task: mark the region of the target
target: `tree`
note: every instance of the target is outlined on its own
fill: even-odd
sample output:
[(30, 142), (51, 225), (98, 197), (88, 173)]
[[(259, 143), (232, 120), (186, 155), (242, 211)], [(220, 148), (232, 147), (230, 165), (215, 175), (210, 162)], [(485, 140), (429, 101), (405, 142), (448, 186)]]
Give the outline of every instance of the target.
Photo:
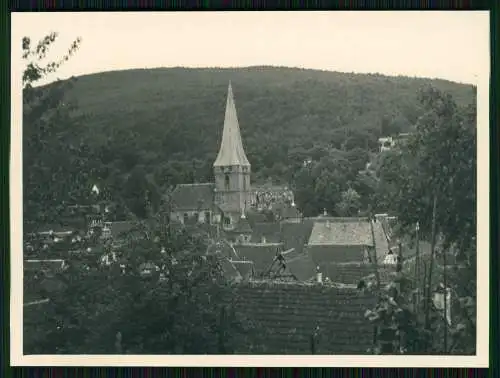
[[(76, 39), (71, 45), (67, 53), (61, 59), (43, 64), (51, 47), (57, 38), (57, 33), (51, 33), (45, 37), (33, 47), (30, 38), (24, 37), (22, 41), (23, 53), (23, 58), (26, 63), (26, 67), (23, 74), (23, 156), (24, 219), (29, 228), (42, 223), (54, 223), (58, 218), (60, 210), (59, 206), (63, 200), (70, 200), (71, 196), (77, 191), (85, 177), (85, 170), (81, 172), (85, 159), (85, 145), (75, 146), (65, 140), (63, 133), (65, 129), (78, 124), (73, 116), (74, 104), (70, 104), (65, 98), (65, 93), (71, 85), (72, 81), (57, 82), (45, 87), (34, 87), (35, 84), (48, 75), (56, 72), (58, 68), (74, 54), (80, 45), (80, 38)], [(76, 172), (69, 177), (69, 171)]]
[[(69, 268), (58, 275), (63, 288), (53, 292), (44, 293), (51, 301), (51, 313), (38, 330), (46, 336), (33, 345), (30, 335), (25, 335), (25, 342), (33, 348), (29, 353), (50, 353), (103, 354), (116, 353), (116, 334), (121, 334), (120, 353), (149, 354), (208, 354), (231, 353), (237, 350), (238, 345), (257, 344), (255, 331), (244, 317), (236, 312), (233, 304), (236, 300), (230, 285), (225, 278), (217, 255), (207, 255), (208, 241), (206, 234), (183, 228), (171, 228), (169, 233), (160, 217), (151, 222), (138, 222), (127, 236), (119, 250), (113, 249), (111, 243), (105, 243), (69, 261)], [(99, 265), (101, 254), (113, 252), (118, 256), (118, 261), (109, 265)]]
[(341, 200), (336, 206), (336, 211), (338, 215), (346, 217), (353, 216), (357, 216), (361, 206), (361, 201), (360, 203), (361, 198), (359, 194), (354, 189), (350, 188), (341, 193)]
[[(386, 157), (379, 168), (379, 195), (391, 199), (391, 206), (401, 226), (400, 237), (409, 235), (413, 237), (415, 226), (418, 221), (420, 234), (427, 239), (434, 235), (442, 242), (438, 253), (425, 257), (427, 266), (436, 265), (435, 271), (428, 270), (424, 289), (417, 284), (424, 281), (417, 276), (412, 285), (415, 290), (423, 290), (427, 300), (422, 300), (423, 308), (414, 303), (413, 330), (429, 339), (430, 343), (419, 343), (418, 350), (422, 353), (442, 352), (447, 353), (474, 353), (476, 332), (476, 264), (475, 234), (476, 226), (476, 125), (476, 110), (475, 101), (468, 107), (458, 107), (450, 96), (431, 87), (421, 91), (420, 98), (424, 114), (420, 117), (414, 133), (406, 147)], [(444, 327), (442, 317), (431, 311), (431, 296), (435, 286), (444, 282), (451, 289), (453, 301), (454, 321), (452, 325)], [(441, 337), (435, 336), (444, 332), (450, 336), (450, 342), (443, 345)], [(400, 291), (399, 296), (408, 302), (413, 293)], [(429, 322), (418, 317), (420, 313), (432, 314)], [(440, 265), (436, 259), (440, 256), (446, 257), (447, 264)], [(370, 317), (378, 320), (380, 316), (369, 313)], [(385, 308), (382, 301), (379, 308)], [(413, 274), (411, 269), (406, 276)]]

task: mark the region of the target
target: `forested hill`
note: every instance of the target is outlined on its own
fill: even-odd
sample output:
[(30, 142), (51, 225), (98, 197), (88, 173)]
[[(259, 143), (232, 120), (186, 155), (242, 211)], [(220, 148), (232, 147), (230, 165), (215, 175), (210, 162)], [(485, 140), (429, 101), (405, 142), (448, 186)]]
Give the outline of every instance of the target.
[(68, 123), (66, 143), (85, 143), (89, 151), (90, 165), (96, 167), (104, 164), (107, 168), (96, 168), (95, 177), (119, 187), (118, 178), (128, 174), (138, 165), (162, 188), (181, 182), (211, 180), (211, 166), (217, 154), (222, 131), (228, 82), (232, 82), (244, 145), (254, 173), (254, 181), (269, 178), (286, 181), (290, 179), (291, 171), (301, 164), (304, 157), (321, 158), (322, 151), (330, 149), (376, 151), (378, 137), (401, 131), (408, 131), (422, 113), (417, 96), (419, 89), (430, 84), (443, 91), (450, 93), (458, 104), (464, 105), (472, 101), (473, 87), (439, 80), (341, 73), (290, 68), (253, 67), (229, 69), (208, 68), (204, 69), (172, 68), (127, 70), (87, 75), (76, 78), (74, 85), (67, 93), (67, 101), (77, 105), (76, 113), (78, 121)]

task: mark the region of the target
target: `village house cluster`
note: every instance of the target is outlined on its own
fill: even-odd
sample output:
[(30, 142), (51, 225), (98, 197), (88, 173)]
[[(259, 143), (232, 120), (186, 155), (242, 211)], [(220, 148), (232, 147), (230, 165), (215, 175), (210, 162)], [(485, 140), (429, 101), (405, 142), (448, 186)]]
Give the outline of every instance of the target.
[[(229, 83), (222, 139), (217, 157), (213, 165), (215, 182), (179, 184), (171, 195), (168, 217), (172, 225), (198, 227), (206, 231), (212, 241), (206, 253), (218, 257), (228, 280), (233, 282), (244, 300), (238, 309), (273, 330), (262, 353), (311, 353), (311, 335), (316, 335), (314, 347), (316, 353), (355, 354), (366, 353), (372, 342), (372, 328), (364, 318), (365, 311), (374, 305), (376, 298), (359, 289), (359, 283), (371, 275), (377, 268), (382, 283), (387, 283), (398, 262), (398, 255), (393, 252), (397, 242), (391, 238), (391, 224), (394, 219), (383, 213), (370, 218), (344, 218), (332, 217), (325, 211), (315, 217), (304, 217), (296, 207), (292, 191), (286, 187), (265, 187), (253, 188), (251, 182), (251, 166), (243, 147), (232, 88)], [(75, 251), (91, 251), (90, 241), (97, 230), (100, 239), (110, 241), (113, 249), (97, 257), (102, 265), (119, 263), (119, 253), (123, 243), (123, 236), (133, 228), (133, 222), (110, 222), (106, 217), (111, 210), (103, 203), (86, 212), (86, 232), (81, 234), (59, 229), (40, 234), (46, 249), (57, 244), (66, 237)], [(64, 268), (64, 257), (50, 260), (31, 257), (25, 259), (25, 271), (37, 272)], [(152, 264), (146, 264), (140, 268), (145, 275), (157, 268)], [(98, 201), (99, 189), (95, 186), (92, 191)], [(239, 352), (246, 353), (245, 346), (241, 346)], [(263, 210), (269, 211), (273, 216), (267, 216)]]

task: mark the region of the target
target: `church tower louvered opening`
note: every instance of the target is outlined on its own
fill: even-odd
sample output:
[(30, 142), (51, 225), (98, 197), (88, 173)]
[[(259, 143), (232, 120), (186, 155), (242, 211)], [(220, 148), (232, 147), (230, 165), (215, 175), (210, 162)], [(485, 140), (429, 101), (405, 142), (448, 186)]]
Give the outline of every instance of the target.
[(232, 87), (230, 82), (228, 88), (227, 98), (222, 138), (220, 148), (216, 159), (213, 166), (214, 170), (216, 196), (214, 200), (224, 213), (223, 225), (227, 228), (231, 228), (238, 220), (242, 213), (246, 212), (250, 205), (250, 192), (251, 188), (250, 180), (251, 166), (245, 153), (241, 136), (237, 115)]

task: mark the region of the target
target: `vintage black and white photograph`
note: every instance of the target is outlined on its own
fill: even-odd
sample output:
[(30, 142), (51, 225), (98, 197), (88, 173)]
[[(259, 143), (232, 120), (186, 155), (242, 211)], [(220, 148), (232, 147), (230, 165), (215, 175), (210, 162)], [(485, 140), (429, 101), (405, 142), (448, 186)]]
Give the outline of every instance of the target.
[(120, 12), (114, 13), (25, 13), (12, 15), (13, 86), (19, 93), (17, 118), (13, 117), (13, 157), (18, 147), (17, 203), (11, 205), (15, 219), (12, 254), (13, 317), (20, 323), (14, 341), (19, 347), (19, 358), (43, 356), (49, 365), (62, 356), (81, 355), (98, 365), (91, 355), (203, 356), (240, 355), (311, 357), (454, 356), (457, 366), (488, 352), (488, 230), (478, 231), (488, 225), (488, 164), (488, 115), (479, 117), (478, 109), (488, 112), (488, 12)]

